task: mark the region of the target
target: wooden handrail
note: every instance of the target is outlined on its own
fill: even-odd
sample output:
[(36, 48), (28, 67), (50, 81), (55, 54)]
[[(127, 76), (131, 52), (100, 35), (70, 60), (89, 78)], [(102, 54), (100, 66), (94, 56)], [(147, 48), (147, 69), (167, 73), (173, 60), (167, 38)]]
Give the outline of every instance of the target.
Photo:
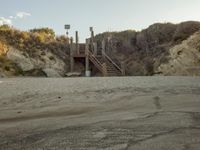
[[(103, 74), (105, 76), (107, 76), (107, 63), (104, 62), (104, 63), (100, 61), (99, 60), (96, 56), (96, 55), (91, 52), (89, 48), (90, 47), (86, 48), (85, 52), (86, 56), (90, 57), (89, 58), (94, 64)], [(104, 52), (102, 52), (102, 57), (107, 60), (119, 71), (120, 71), (121, 75), (125, 75), (125, 70), (121, 65), (121, 67), (117, 64)]]
[(101, 62), (94, 56), (96, 55), (93, 55), (89, 50), (88, 52), (89, 56), (93, 57), (98, 64), (102, 66)]
[(103, 72), (103, 66), (99, 60), (94, 56), (96, 55), (93, 55), (88, 49), (87, 52), (86, 52), (90, 58), (90, 59), (94, 61), (92, 62), (96, 64), (95, 65), (99, 68), (98, 69)]
[(96, 60), (92, 57), (90, 57), (90, 59), (98, 69), (102, 72), (102, 66), (96, 62)]
[(106, 58), (118, 69), (122, 74), (123, 72), (123, 71), (111, 58), (105, 53), (102, 54), (106, 57), (104, 58)]

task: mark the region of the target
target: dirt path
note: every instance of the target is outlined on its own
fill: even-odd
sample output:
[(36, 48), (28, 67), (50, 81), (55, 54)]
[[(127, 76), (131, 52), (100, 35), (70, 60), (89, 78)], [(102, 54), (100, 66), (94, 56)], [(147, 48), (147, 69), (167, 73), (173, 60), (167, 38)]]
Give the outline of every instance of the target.
[(0, 79), (0, 149), (5, 150), (23, 150), (21, 149), (36, 150), (44, 149), (61, 150), (95, 149), (116, 150), (130, 150), (134, 149), (141, 150), (163, 150), (167, 149), (180, 150), (199, 150), (200, 144), (200, 78), (186, 77), (127, 77), (125, 78), (86, 78), (64, 79), (48, 79), (32, 78)]

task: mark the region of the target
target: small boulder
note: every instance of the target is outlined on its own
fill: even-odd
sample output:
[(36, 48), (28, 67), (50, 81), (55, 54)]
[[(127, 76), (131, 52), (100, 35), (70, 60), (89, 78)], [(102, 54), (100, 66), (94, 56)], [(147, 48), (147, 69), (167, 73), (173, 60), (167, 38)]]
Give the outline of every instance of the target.
[(0, 78), (3, 78), (7, 76), (5, 74), (0, 72)]
[(48, 77), (61, 77), (61, 75), (55, 70), (50, 68), (46, 68), (44, 69), (43, 70), (43, 71), (46, 75)]
[(68, 77), (77, 77), (81, 76), (81, 73), (79, 72), (70, 72), (65, 75)]

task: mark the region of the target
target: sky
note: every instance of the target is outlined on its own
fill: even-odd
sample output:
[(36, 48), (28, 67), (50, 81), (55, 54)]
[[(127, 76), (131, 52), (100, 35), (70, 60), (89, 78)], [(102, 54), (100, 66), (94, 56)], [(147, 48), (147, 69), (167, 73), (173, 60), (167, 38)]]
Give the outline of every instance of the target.
[(0, 24), (9, 24), (19, 29), (24, 30), (28, 30), (33, 28), (48, 27), (54, 29), (57, 35), (61, 35), (66, 33), (64, 26), (66, 24), (71, 24), (70, 36), (74, 36), (76, 30), (80, 31), (79, 32), (80, 38), (82, 43), (89, 35), (89, 27), (93, 25), (95, 34), (107, 31), (121, 31), (130, 29), (139, 31), (145, 28), (154, 23), (160, 22), (163, 23), (168, 22), (177, 23), (190, 20), (200, 21), (200, 0), (0, 0)]

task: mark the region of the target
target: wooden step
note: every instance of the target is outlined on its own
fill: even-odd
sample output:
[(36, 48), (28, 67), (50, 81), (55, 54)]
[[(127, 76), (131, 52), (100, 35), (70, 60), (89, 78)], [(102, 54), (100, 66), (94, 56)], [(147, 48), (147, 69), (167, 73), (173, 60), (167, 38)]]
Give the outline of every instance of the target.
[(89, 58), (90, 60), (97, 68), (104, 76), (121, 76), (122, 74), (119, 67), (107, 56), (106, 55), (107, 59), (105, 59), (101, 56), (96, 56), (94, 55), (90, 52), (88, 52)]

